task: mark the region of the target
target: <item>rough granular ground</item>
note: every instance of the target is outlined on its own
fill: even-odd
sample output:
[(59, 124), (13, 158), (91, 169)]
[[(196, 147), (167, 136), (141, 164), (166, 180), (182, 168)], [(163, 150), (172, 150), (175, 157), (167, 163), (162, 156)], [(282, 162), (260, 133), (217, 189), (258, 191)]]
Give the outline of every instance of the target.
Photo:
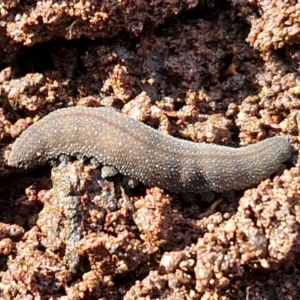
[(237, 147), (246, 146), (276, 135), (287, 136), (295, 149), (299, 149), (300, 110), (299, 67), (299, 3), (290, 0), (264, 1), (130, 1), (105, 2), (101, 1), (10, 1), (0, 3), (0, 285), (0, 299), (14, 299), (203, 299), (298, 299), (300, 292), (300, 244), (300, 184), (299, 163), (287, 163), (279, 172), (252, 188), (241, 192), (200, 196), (171, 194), (157, 188), (140, 185), (131, 190), (120, 175), (105, 179), (101, 178), (101, 170), (87, 163), (65, 161), (65, 165), (28, 170), (8, 168), (7, 161), (12, 143), (29, 126), (57, 108), (76, 106), (112, 106), (165, 134), (188, 140)]

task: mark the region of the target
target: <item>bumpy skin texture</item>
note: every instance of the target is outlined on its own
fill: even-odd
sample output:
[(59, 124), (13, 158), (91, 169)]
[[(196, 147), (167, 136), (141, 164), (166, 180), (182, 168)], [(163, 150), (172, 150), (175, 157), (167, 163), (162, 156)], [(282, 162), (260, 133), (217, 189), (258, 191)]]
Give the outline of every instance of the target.
[(116, 167), (122, 174), (127, 175), (144, 183), (149, 186), (157, 186), (173, 192), (182, 192), (201, 193), (209, 191), (222, 192), (228, 190), (240, 190), (258, 183), (272, 174), (291, 156), (292, 148), (287, 139), (280, 137), (273, 137), (253, 145), (237, 149), (228, 147), (191, 142), (164, 135), (149, 127), (109, 108), (93, 108), (75, 107), (57, 110), (25, 130), (13, 145), (9, 161), (9, 165), (26, 168), (45, 163), (49, 160), (55, 159), (63, 155), (73, 156), (82, 155), (89, 158), (93, 158), (99, 163)]

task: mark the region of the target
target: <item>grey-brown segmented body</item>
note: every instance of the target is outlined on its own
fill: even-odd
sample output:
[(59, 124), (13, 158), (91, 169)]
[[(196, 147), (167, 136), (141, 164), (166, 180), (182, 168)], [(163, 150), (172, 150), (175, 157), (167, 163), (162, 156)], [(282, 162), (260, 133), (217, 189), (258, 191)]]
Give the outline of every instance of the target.
[(292, 148), (287, 139), (280, 137), (273, 137), (253, 145), (236, 149), (228, 147), (198, 143), (182, 140), (161, 133), (110, 108), (91, 108), (76, 107), (57, 110), (25, 130), (12, 146), (12, 150), (9, 160), (9, 165), (21, 167), (29, 167), (45, 163), (62, 155), (75, 156), (79, 154), (92, 158), (100, 163), (116, 167), (122, 174), (127, 175), (144, 183), (149, 186), (157, 186), (175, 192), (186, 192), (201, 193), (209, 191), (214, 191), (218, 192), (243, 189), (258, 183), (272, 174), (291, 156)]

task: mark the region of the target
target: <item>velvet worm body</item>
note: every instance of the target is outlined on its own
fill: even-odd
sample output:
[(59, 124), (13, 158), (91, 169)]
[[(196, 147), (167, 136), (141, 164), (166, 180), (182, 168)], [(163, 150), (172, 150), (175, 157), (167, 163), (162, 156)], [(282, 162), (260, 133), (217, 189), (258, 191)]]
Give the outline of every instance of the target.
[(61, 109), (51, 113), (25, 130), (13, 145), (9, 160), (9, 165), (25, 168), (47, 163), (47, 161), (59, 158), (62, 155), (73, 156), (82, 155), (88, 158), (92, 158), (101, 164), (114, 166), (121, 173), (140, 181), (149, 186), (157, 186), (176, 193), (181, 192), (201, 193), (210, 191), (221, 192), (229, 190), (240, 190), (251, 186), (268, 177), (278, 169), (292, 154), (292, 147), (285, 137), (273, 137), (246, 147), (236, 148), (186, 141), (162, 134), (150, 127), (110, 108), (96, 108), (74, 107)]

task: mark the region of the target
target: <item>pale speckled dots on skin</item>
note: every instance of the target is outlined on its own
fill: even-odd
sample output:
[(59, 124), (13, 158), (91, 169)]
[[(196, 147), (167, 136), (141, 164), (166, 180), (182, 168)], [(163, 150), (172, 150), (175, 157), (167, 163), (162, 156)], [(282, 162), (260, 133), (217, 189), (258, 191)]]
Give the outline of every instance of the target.
[(236, 149), (228, 147), (190, 142), (165, 135), (110, 108), (96, 108), (74, 107), (57, 110), (50, 114), (24, 131), (13, 145), (9, 160), (9, 165), (26, 168), (45, 163), (49, 160), (58, 158), (62, 155), (75, 156), (79, 154), (94, 159), (100, 163), (113, 166), (123, 174), (138, 180), (149, 186), (157, 186), (175, 192), (182, 192), (201, 193), (211, 191), (221, 192), (229, 190), (238, 190), (246, 188), (258, 183), (272, 174), (291, 156), (292, 147), (284, 137), (276, 137), (270, 138), (253, 145)]

